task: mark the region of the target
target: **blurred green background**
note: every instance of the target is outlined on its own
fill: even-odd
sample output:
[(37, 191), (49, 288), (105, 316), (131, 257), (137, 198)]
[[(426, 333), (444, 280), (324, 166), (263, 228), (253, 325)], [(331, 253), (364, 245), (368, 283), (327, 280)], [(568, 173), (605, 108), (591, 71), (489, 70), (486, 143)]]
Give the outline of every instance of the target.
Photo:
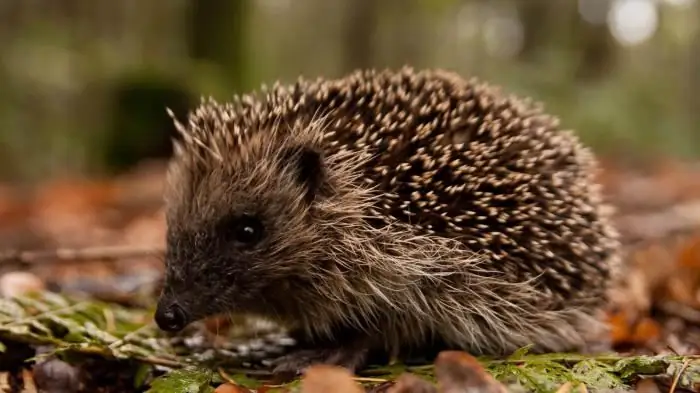
[(164, 109), (167, 105), (181, 115), (204, 94), (222, 99), (278, 80), (290, 82), (300, 75), (335, 77), (359, 67), (443, 67), (500, 84), (508, 91), (535, 97), (604, 155), (643, 162), (662, 155), (686, 158), (700, 157), (700, 0), (118, 0), (1, 0), (0, 5), (0, 181), (31, 182), (55, 176), (76, 175), (105, 176), (123, 171), (146, 158), (168, 157), (172, 127)]

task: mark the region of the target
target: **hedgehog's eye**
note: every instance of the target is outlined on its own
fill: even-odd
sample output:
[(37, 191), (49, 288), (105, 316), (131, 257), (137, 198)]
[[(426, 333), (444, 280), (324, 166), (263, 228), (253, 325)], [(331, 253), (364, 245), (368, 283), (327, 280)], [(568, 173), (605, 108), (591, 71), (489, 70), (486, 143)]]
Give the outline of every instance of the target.
[(256, 217), (249, 215), (243, 215), (236, 219), (234, 223), (233, 234), (235, 239), (234, 240), (244, 246), (251, 246), (260, 241), (263, 235), (263, 230), (264, 230), (262, 222)]

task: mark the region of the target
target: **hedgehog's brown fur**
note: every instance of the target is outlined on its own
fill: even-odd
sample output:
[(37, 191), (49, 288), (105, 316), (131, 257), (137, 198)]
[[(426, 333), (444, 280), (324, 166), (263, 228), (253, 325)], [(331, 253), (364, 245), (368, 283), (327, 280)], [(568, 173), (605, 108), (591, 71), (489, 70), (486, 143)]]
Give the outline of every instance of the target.
[[(354, 367), (362, 366), (368, 349), (421, 348), (433, 339), (476, 353), (502, 354), (532, 343), (541, 352), (584, 348), (603, 325), (598, 317), (618, 263), (618, 240), (593, 177), (597, 162), (570, 132), (561, 131), (555, 118), (545, 115), (540, 107), (515, 97), (503, 97), (494, 87), (441, 70), (416, 71), (407, 67), (397, 71), (358, 71), (338, 80), (299, 80), (294, 86), (275, 86), (262, 97), (243, 96), (226, 105), (204, 100), (186, 124), (177, 123), (182, 135), (168, 174), (167, 202), (168, 248), (166, 282), (159, 309), (176, 301), (186, 312), (188, 322), (223, 311), (248, 312), (278, 319), (318, 344), (314, 349), (285, 358), (279, 369), (294, 368), (314, 360)], [(264, 225), (264, 235), (256, 247), (246, 251), (237, 249), (228, 229), (243, 210), (258, 216)]]

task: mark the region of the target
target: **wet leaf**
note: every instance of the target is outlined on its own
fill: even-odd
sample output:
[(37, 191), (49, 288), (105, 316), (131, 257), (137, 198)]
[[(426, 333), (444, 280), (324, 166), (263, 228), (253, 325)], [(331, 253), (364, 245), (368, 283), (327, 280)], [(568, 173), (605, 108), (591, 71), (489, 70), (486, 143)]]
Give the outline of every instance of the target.
[(668, 361), (662, 357), (640, 356), (638, 357), (632, 357), (619, 360), (615, 365), (615, 369), (622, 379), (626, 380), (638, 375), (651, 375), (663, 373), (668, 366)]
[(588, 386), (593, 386), (599, 389), (615, 389), (625, 387), (625, 385), (621, 379), (616, 375), (614, 366), (607, 363), (600, 362), (595, 359), (591, 359), (578, 362), (570, 371), (577, 381), (584, 383)]
[(138, 367), (137, 371), (134, 376), (134, 387), (137, 388), (144, 386), (152, 370), (152, 366), (147, 364), (143, 364)]
[(161, 377), (154, 379), (149, 390), (146, 391), (149, 393), (209, 393), (214, 392), (214, 388), (210, 385), (212, 378), (212, 372), (209, 370), (194, 368), (188, 368), (173, 371)]

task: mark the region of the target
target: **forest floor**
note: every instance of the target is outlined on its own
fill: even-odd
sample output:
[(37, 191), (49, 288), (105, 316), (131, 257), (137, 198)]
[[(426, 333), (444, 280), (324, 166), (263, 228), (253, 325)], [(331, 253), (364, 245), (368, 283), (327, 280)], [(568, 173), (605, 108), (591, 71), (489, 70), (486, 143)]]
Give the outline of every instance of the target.
[(700, 391), (700, 166), (666, 160), (644, 170), (627, 170), (608, 164), (600, 177), (608, 198), (617, 207), (616, 218), (626, 249), (626, 287), (617, 292), (614, 306), (609, 312), (612, 339), (616, 352), (589, 356), (573, 354), (532, 355), (525, 348), (505, 359), (475, 358), (460, 352), (443, 352), (433, 364), (412, 366), (398, 364), (372, 368), (353, 376), (336, 368), (314, 367), (300, 381), (284, 382), (273, 380), (259, 362), (262, 353), (284, 351), (285, 339), (274, 327), (260, 321), (211, 318), (174, 337), (161, 334), (152, 324), (153, 301), (161, 278), (165, 225), (160, 201), (164, 167), (160, 163), (146, 164), (127, 175), (103, 181), (68, 179), (55, 180), (32, 190), (0, 185), (0, 363), (2, 382), (8, 391), (85, 392), (233, 392), (291, 390), (307, 392), (400, 392), (569, 391), (604, 390), (658, 392)]

